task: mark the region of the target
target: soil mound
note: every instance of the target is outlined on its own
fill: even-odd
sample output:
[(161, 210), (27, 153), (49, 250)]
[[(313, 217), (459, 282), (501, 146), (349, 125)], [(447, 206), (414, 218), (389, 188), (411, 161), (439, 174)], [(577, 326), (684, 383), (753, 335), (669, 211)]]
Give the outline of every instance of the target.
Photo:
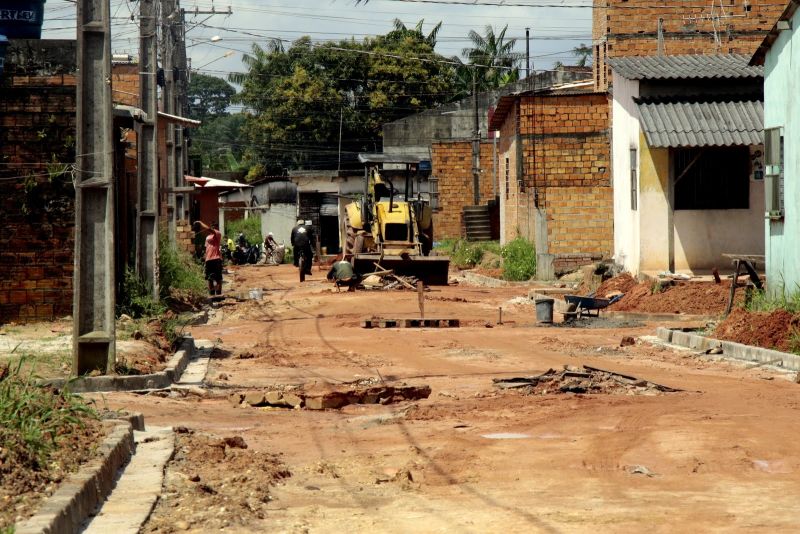
[(605, 298), (606, 295), (618, 291), (623, 293), (627, 293), (637, 285), (637, 281), (628, 273), (624, 273), (604, 281), (597, 289), (595, 293), (599, 298)]
[(800, 334), (800, 314), (792, 314), (785, 310), (776, 310), (772, 312), (750, 312), (742, 308), (737, 308), (722, 322), (718, 325), (714, 333), (714, 338), (755, 346), (787, 352), (799, 349), (797, 342), (793, 343), (792, 338)]
[[(630, 288), (620, 300), (609, 307), (618, 311), (634, 311), (654, 313), (713, 314), (724, 314), (729, 296), (730, 287), (726, 284), (717, 284), (713, 282), (691, 282), (676, 281), (669, 283), (655, 283), (647, 282), (638, 284)], [(736, 292), (735, 303), (743, 301), (744, 293), (741, 289)]]

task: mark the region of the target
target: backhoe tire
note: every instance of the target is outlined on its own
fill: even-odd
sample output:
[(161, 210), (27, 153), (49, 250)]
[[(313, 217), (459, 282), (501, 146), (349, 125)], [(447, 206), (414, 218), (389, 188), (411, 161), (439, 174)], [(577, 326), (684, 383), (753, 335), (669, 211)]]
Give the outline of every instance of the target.
[(344, 251), (344, 258), (353, 261), (354, 255), (363, 251), (363, 237), (358, 235), (358, 231), (350, 224), (349, 214), (345, 214), (345, 221), (346, 237)]

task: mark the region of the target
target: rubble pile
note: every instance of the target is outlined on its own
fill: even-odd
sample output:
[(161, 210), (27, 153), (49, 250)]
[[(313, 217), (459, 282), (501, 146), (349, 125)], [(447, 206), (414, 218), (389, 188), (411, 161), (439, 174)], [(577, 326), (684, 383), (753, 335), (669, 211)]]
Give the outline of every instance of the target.
[(232, 404), (254, 407), (273, 407), (317, 410), (336, 409), (352, 404), (387, 404), (428, 398), (432, 390), (428, 385), (412, 386), (404, 384), (389, 385), (376, 379), (366, 379), (358, 381), (333, 385), (288, 388), (284, 390), (272, 390), (248, 392), (236, 392), (230, 395), (229, 399)]
[(374, 290), (416, 290), (416, 286), (418, 282), (418, 278), (411, 276), (404, 276), (398, 275), (390, 270), (369, 274), (362, 280), (361, 284), (365, 289)]
[(565, 365), (563, 370), (558, 371), (551, 369), (540, 375), (528, 377), (493, 379), (494, 387), (501, 389), (514, 389), (528, 395), (541, 395), (566, 393), (585, 394), (640, 395), (656, 395), (662, 393), (675, 392), (679, 390), (634, 377), (587, 366), (577, 367)]

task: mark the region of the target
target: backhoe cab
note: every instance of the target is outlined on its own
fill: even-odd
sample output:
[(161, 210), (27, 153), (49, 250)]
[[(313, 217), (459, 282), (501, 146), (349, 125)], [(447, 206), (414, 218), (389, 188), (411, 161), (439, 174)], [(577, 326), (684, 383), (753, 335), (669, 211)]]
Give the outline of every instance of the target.
[[(448, 280), (449, 256), (428, 256), (434, 244), (432, 210), (420, 191), (414, 192), (411, 171), (419, 166), (419, 160), (384, 154), (359, 154), (359, 161), (365, 164), (365, 184), (362, 198), (346, 206), (346, 229), (345, 258), (351, 261), (359, 274), (366, 275), (381, 269), (392, 269), (397, 275), (413, 276), (430, 285), (446, 285)], [(383, 164), (406, 164), (405, 185), (402, 191), (397, 191), (391, 180), (381, 173), (379, 166)]]

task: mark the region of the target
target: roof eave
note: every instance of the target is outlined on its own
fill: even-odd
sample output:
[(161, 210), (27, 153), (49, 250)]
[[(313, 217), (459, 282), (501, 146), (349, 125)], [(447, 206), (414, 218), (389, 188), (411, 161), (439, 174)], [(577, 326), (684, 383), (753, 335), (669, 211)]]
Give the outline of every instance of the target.
[(782, 30), (778, 30), (778, 22), (783, 21), (791, 20), (800, 5), (800, 0), (790, 0), (784, 11), (775, 23), (758, 48), (750, 60), (749, 65), (756, 66), (763, 66), (765, 61), (766, 55), (778, 37)]

